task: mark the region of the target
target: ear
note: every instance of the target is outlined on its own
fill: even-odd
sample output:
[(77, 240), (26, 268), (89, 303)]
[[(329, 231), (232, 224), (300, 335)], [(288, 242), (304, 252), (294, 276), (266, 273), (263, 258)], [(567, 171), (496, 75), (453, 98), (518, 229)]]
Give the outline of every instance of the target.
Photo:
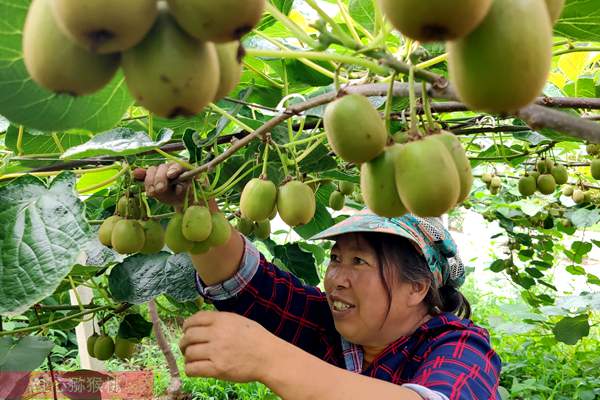
[(416, 282), (412, 282), (410, 285), (410, 290), (408, 296), (408, 305), (413, 307), (421, 304), (425, 298), (430, 288), (431, 284), (431, 280), (423, 280)]

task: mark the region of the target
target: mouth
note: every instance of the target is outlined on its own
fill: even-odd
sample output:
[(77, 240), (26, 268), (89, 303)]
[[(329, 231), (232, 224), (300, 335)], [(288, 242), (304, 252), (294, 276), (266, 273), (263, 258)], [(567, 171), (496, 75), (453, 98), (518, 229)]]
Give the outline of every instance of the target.
[(334, 315), (341, 315), (346, 314), (356, 307), (355, 306), (355, 305), (342, 300), (334, 296), (333, 295), (330, 299), (330, 306)]

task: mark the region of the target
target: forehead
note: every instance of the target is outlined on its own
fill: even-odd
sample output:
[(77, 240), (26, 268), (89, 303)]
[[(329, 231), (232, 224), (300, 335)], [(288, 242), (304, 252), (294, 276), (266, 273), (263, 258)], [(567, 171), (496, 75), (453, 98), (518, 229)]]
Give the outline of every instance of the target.
[(365, 250), (369, 251), (372, 250), (371, 247), (363, 235), (359, 233), (349, 233), (345, 234), (339, 235), (334, 238), (335, 242), (332, 249), (345, 250), (343, 249), (352, 250)]

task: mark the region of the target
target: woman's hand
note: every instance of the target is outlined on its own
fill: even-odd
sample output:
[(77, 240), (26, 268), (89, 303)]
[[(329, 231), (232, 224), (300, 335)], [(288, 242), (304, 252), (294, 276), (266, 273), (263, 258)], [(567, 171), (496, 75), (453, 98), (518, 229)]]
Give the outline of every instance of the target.
[(186, 169), (182, 166), (174, 162), (154, 166), (150, 166), (147, 170), (138, 167), (134, 172), (135, 180), (144, 181), (145, 186), (145, 190), (148, 196), (154, 197), (161, 202), (175, 206), (179, 206), (183, 204), (186, 192), (189, 186), (189, 182), (177, 182), (175, 181)]
[(185, 373), (191, 377), (210, 377), (230, 381), (243, 383), (253, 381), (263, 381), (267, 368), (271, 364), (270, 358), (281, 340), (254, 321), (234, 313), (200, 311), (186, 320), (183, 326), (184, 335), (180, 341), (180, 349), (185, 358)]

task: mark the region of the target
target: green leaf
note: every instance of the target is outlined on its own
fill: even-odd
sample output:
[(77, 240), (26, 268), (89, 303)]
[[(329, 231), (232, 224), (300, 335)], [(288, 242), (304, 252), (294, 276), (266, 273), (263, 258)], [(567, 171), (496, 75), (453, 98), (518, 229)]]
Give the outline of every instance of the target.
[(600, 221), (600, 209), (596, 209), (590, 210), (583, 208), (581, 208), (574, 211), (569, 211), (565, 213), (565, 216), (570, 219), (575, 226), (579, 228), (582, 227), (589, 227), (594, 225)]
[(280, 260), (287, 268), (290, 272), (310, 285), (317, 285), (320, 281), (316, 269), (315, 260), (312, 254), (301, 249), (298, 243), (289, 243), (285, 245), (278, 245), (273, 248), (274, 257)]
[(561, 17), (555, 26), (554, 30), (557, 35), (577, 41), (600, 41), (600, 11), (597, 0), (567, 0), (566, 4), (562, 13)]
[(571, 250), (576, 254), (580, 256), (582, 256), (588, 253), (592, 250), (592, 244), (588, 242), (576, 241), (572, 243)]
[(68, 159), (78, 159), (99, 156), (115, 155), (116, 156), (131, 155), (140, 153), (155, 149), (170, 141), (173, 135), (173, 131), (169, 129), (162, 129), (158, 134), (155, 142), (144, 132), (136, 132), (127, 128), (116, 128), (109, 131), (96, 135), (86, 143), (72, 148), (66, 151), (61, 158)]
[(508, 265), (507, 260), (500, 259), (496, 259), (492, 264), (491, 263), (490, 270), (497, 273), (502, 271), (508, 267)]
[(32, 128), (49, 131), (58, 131), (79, 128), (97, 132), (114, 127), (133, 103), (133, 99), (128, 93), (122, 73), (117, 74), (113, 81), (96, 94), (75, 98), (71, 96), (54, 94), (40, 87), (29, 77), (24, 64), (22, 52), (22, 30), (30, 0), (3, 0), (0, 11), (0, 114), (14, 123), (21, 124)]
[(86, 132), (76, 131), (65, 132), (56, 134), (56, 140), (52, 135), (33, 129), (24, 129), (20, 149), (17, 145), (18, 141), (18, 134), (19, 130), (17, 126), (11, 125), (6, 133), (5, 142), (6, 147), (18, 155), (22, 151), (22, 155), (35, 154), (61, 153), (66, 149), (85, 143), (91, 137)]
[(566, 95), (570, 97), (596, 97), (596, 87), (593, 79), (589, 78), (581, 78), (574, 82), (568, 82), (563, 89)]
[(583, 267), (576, 265), (570, 265), (565, 268), (565, 270), (568, 272), (573, 275), (585, 275), (586, 273), (585, 269)]
[(194, 300), (199, 296), (195, 286), (195, 270), (188, 254), (179, 254), (175, 255), (165, 252), (149, 255), (137, 254), (129, 257), (112, 269), (109, 278), (109, 287), (111, 294), (116, 301), (127, 302), (133, 304), (142, 304), (164, 293), (168, 294), (182, 302)]
[(350, 0), (349, 5), (349, 11), (351, 16), (356, 22), (360, 24), (366, 28), (371, 32), (373, 32), (376, 24), (375, 20), (375, 16), (374, 3), (372, 0)]
[(0, 338), (0, 372), (29, 372), (34, 370), (41, 365), (54, 346), (53, 341), (48, 338), (36, 336), (26, 336), (18, 339), (11, 337), (4, 337)]
[(552, 330), (557, 340), (570, 345), (576, 344), (580, 339), (589, 335), (590, 327), (587, 314), (581, 314), (575, 317), (565, 317), (554, 326)]
[(141, 340), (146, 337), (150, 336), (152, 328), (152, 324), (144, 319), (141, 315), (137, 314), (127, 314), (123, 319), (119, 325), (118, 336), (125, 339), (132, 339)]
[(525, 270), (529, 275), (535, 278), (541, 278), (545, 275), (535, 268), (527, 267)]
[(41, 180), (31, 176), (25, 176), (15, 180), (9, 185), (0, 188), (0, 202), (3, 206), (0, 213), (0, 315), (14, 315), (22, 312), (53, 293), (74, 264), (80, 250), (81, 246), (90, 233), (90, 228), (84, 217), (84, 206), (74, 192), (75, 180), (74, 175), (70, 173), (62, 173), (53, 180), (48, 188)]

